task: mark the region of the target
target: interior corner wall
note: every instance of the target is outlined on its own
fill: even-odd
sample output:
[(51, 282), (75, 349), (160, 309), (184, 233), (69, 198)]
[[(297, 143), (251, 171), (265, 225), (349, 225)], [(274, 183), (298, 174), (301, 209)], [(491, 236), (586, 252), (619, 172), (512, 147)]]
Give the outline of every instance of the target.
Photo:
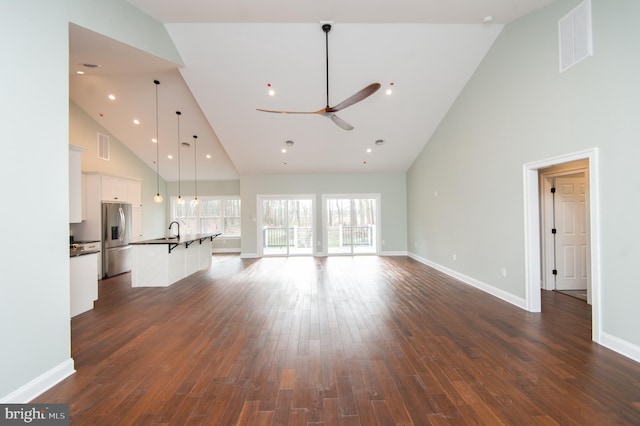
[(461, 94), (408, 172), (407, 179), (408, 209), (408, 245), (412, 255), (461, 274), (519, 298), (525, 297), (524, 213), (523, 164), (594, 148), (599, 152), (600, 231), (602, 316), (601, 330), (606, 339), (629, 349), (628, 353), (640, 354), (640, 313), (637, 306), (640, 295), (635, 264), (640, 255), (637, 239), (640, 231), (640, 172), (638, 168), (640, 123), (640, 57), (637, 53), (637, 42), (640, 38), (640, 3), (635, 0), (592, 0), (594, 54), (560, 75), (557, 30), (557, 22), (580, 2), (576, 0), (560, 0), (506, 26)]
[[(68, 365), (67, 374), (73, 371), (70, 347), (70, 323), (68, 233), (69, 206), (68, 159), (68, 26), (66, 10), (47, 0), (5, 1), (0, 3), (0, 49), (5, 60), (0, 68), (0, 109), (3, 153), (0, 157), (0, 180), (3, 184), (3, 200), (0, 215), (4, 243), (0, 247), (0, 334), (2, 342), (0, 353), (0, 402), (26, 402), (30, 391), (23, 387), (64, 365)], [(43, 80), (43, 64), (47, 72)]]

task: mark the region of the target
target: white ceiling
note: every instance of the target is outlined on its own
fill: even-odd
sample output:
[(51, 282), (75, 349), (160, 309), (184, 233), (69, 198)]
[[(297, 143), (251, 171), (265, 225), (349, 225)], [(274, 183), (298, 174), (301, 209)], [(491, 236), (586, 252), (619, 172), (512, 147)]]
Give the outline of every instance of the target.
[[(150, 139), (155, 136), (155, 78), (161, 82), (158, 88), (160, 173), (167, 181), (178, 181), (177, 153), (179, 142), (190, 142), (191, 148), (181, 148), (181, 180), (193, 180), (194, 151), (192, 135), (197, 134), (198, 180), (237, 179), (239, 174), (302, 173), (369, 173), (404, 172), (409, 168), (502, 29), (503, 25), (554, 0), (363, 0), (310, 2), (301, 7), (299, 0), (264, 1), (260, 0), (127, 0), (136, 7), (165, 23), (185, 65), (181, 67), (77, 26), (70, 26), (70, 98), (155, 170), (156, 146)], [(339, 112), (338, 116), (355, 127), (347, 132), (320, 115), (284, 115), (259, 112), (255, 108), (314, 111), (326, 106), (325, 36), (320, 21), (334, 21), (329, 37), (329, 103), (334, 106), (374, 81), (382, 84), (382, 89), (361, 102)], [(176, 109), (182, 112), (178, 137)], [(84, 68), (83, 63), (101, 64), (99, 68)], [(274, 97), (267, 95), (268, 84), (277, 92)], [(486, 15), (494, 16), (491, 23), (483, 23)], [(116, 94), (116, 102), (106, 99), (110, 93)], [(384, 94), (393, 82), (393, 95)], [(295, 143), (291, 148), (284, 145), (288, 139)], [(131, 123), (135, 117), (142, 122), (136, 126)], [(74, 74), (83, 67), (86, 75)]]

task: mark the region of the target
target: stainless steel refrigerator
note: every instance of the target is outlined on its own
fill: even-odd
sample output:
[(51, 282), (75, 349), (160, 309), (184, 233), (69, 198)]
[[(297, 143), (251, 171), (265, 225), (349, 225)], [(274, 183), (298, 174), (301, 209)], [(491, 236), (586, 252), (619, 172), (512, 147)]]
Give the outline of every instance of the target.
[(131, 270), (131, 248), (130, 244), (131, 238), (131, 204), (119, 203), (105, 203), (102, 203), (102, 270), (104, 278), (120, 274)]

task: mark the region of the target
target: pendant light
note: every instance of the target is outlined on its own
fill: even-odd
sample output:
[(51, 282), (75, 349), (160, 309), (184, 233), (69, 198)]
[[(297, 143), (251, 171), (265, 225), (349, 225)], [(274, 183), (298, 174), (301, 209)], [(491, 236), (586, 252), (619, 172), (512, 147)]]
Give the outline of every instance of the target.
[(178, 122), (177, 128), (177, 132), (178, 160), (178, 186), (179, 184), (178, 193), (179, 193), (177, 201), (178, 204), (182, 204), (184, 203), (184, 199), (182, 199), (181, 194), (181, 175), (180, 152), (181, 148), (180, 137), (180, 119), (181, 113), (180, 111), (176, 111), (177, 117), (177, 124)]
[(158, 80), (154, 80), (155, 88), (155, 94), (156, 102), (155, 106), (156, 112), (156, 160), (157, 184), (157, 193), (154, 197), (154, 202), (159, 203), (163, 202), (163, 198), (159, 192), (159, 150), (158, 127), (158, 87), (160, 83)]
[(193, 202), (194, 205), (198, 205), (199, 201), (197, 195), (197, 143), (196, 145), (198, 135), (193, 135), (194, 143), (194, 192), (195, 198)]

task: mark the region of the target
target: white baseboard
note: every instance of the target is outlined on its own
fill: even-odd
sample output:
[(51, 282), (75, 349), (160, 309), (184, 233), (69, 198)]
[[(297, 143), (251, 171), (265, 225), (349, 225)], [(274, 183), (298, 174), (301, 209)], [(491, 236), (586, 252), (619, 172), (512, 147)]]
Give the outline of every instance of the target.
[(241, 251), (240, 256), (242, 258), (248, 258), (246, 259), (254, 258), (258, 258), (262, 257), (258, 254), (256, 253), (242, 253)]
[(608, 348), (618, 353), (635, 361), (640, 363), (640, 347), (617, 337), (606, 333), (601, 331), (599, 344)]
[[(408, 256), (419, 262), (431, 267), (450, 276), (490, 294), (525, 310), (526, 306), (525, 300), (514, 296), (501, 290), (459, 273), (436, 263), (420, 257), (410, 252)], [(617, 337), (601, 331), (600, 336), (600, 341), (596, 342), (636, 362), (640, 362), (640, 347)]]
[(75, 372), (73, 358), (67, 360), (21, 387), (8, 395), (0, 399), (0, 403), (7, 403), (24, 404), (31, 401), (44, 392), (71, 375)]
[(408, 252), (406, 251), (382, 251), (380, 254), (380, 256), (408, 256)]
[(219, 253), (236, 253), (240, 254), (241, 253), (241, 249), (239, 248), (213, 248), (212, 250), (212, 254)]
[(526, 310), (526, 303), (525, 299), (517, 297), (509, 293), (485, 283), (433, 262), (409, 252), (408, 256), (417, 261), (431, 267), (456, 279), (481, 290), (518, 307)]

